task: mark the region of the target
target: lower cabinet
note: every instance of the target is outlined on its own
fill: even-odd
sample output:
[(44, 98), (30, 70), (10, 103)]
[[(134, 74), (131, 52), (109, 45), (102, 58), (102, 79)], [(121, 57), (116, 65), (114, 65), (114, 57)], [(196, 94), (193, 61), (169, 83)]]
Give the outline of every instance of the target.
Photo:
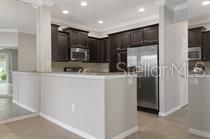
[(110, 57), (110, 64), (109, 69), (110, 67), (110, 72), (122, 72), (127, 71), (127, 50), (123, 50), (125, 51), (115, 51), (111, 52)]

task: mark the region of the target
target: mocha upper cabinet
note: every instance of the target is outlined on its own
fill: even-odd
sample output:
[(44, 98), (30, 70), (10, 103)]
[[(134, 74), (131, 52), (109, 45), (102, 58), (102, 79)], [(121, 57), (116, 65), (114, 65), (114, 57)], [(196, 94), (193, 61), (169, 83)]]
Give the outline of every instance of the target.
[(205, 29), (204, 27), (197, 27), (199, 28), (195, 28), (189, 29), (188, 36), (188, 45), (189, 49), (191, 47), (202, 47), (202, 42), (203, 38), (202, 33)]
[(127, 71), (127, 51), (125, 50), (121, 51), (117, 51), (111, 52), (110, 57), (110, 66), (109, 68), (110, 72), (120, 72)]
[(52, 61), (56, 61), (57, 59), (57, 55), (58, 47), (57, 43), (58, 37), (57, 38), (58, 34), (58, 27), (60, 26), (52, 24), (51, 27), (51, 38), (52, 52)]
[(64, 31), (69, 33), (69, 41), (70, 47), (77, 47), (84, 48), (88, 48), (88, 33), (87, 31), (83, 31), (78, 29), (71, 28), (68, 28), (64, 29)]
[(131, 42), (130, 37), (130, 32), (125, 32), (123, 33), (115, 34), (111, 34), (110, 37), (110, 48), (112, 51), (119, 50), (125, 50), (130, 47), (130, 40)]
[(64, 32), (58, 31), (58, 28), (59, 26), (52, 24), (51, 27), (52, 49), (52, 61), (57, 62), (61, 62), (70, 60), (69, 59), (69, 51), (68, 53), (69, 47), (69, 37), (68, 33)]
[(99, 53), (98, 51), (99, 47), (98, 49), (99, 45), (99, 40), (95, 38), (88, 38), (89, 53), (90, 55), (90, 62), (98, 62), (99, 58)]
[(127, 32), (120, 34), (120, 37), (121, 49), (125, 49), (125, 50), (130, 47), (130, 32)]
[(109, 39), (110, 38), (102, 38), (104, 39), (100, 39), (100, 44), (98, 45), (100, 45), (99, 49), (101, 50), (99, 50), (101, 53), (100, 58), (99, 56), (100, 61), (104, 62), (108, 62), (109, 60), (110, 53), (109, 55), (110, 52)]
[(203, 57), (202, 55), (203, 60), (210, 60), (210, 31), (206, 31), (208, 32), (203, 32), (203, 50), (202, 48), (203, 51), (202, 53)]
[(144, 43), (144, 30), (143, 29), (139, 29), (137, 30), (131, 31), (131, 47), (133, 47), (141, 45)]
[(144, 31), (144, 44), (154, 44), (159, 42), (159, 30), (158, 25), (153, 26), (147, 27), (143, 29)]
[(60, 31), (58, 33), (58, 48), (57, 57), (57, 61), (68, 61), (69, 59), (69, 37), (68, 33)]
[(101, 39), (90, 37), (89, 36), (88, 43), (88, 44), (90, 52), (90, 62), (100, 63), (104, 62), (108, 62), (109, 58), (108, 56), (109, 56), (108, 42), (108, 38)]
[(114, 35), (110, 36), (110, 49), (112, 50), (116, 50), (121, 49), (121, 41), (120, 43), (121, 40), (119, 35), (117, 34), (118, 35)]

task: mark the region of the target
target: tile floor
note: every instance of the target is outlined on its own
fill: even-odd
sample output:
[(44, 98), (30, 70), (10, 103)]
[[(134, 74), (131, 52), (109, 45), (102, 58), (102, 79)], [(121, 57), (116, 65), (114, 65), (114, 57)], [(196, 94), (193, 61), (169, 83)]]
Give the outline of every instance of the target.
[[(188, 134), (187, 119), (187, 110), (185, 107), (185, 109), (178, 111), (175, 113), (165, 118), (161, 118), (156, 116), (156, 115), (140, 112), (138, 113), (139, 125), (140, 129), (139, 132), (132, 135), (125, 139), (202, 139), (202, 138)], [(36, 117), (29, 119), (15, 122), (7, 124), (1, 125), (0, 126), (0, 139), (80, 139), (82, 138), (66, 130), (61, 128), (46, 120), (40, 117)]]
[(0, 97), (0, 121), (6, 120), (11, 118), (15, 118), (21, 116), (32, 114), (30, 111), (24, 109), (13, 103), (12, 102), (12, 98), (10, 97)]

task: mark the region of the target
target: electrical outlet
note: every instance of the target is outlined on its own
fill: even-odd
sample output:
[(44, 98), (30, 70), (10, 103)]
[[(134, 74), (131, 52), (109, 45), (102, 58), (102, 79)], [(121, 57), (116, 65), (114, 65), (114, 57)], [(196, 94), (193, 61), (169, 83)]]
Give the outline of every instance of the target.
[(72, 112), (75, 112), (75, 104), (72, 104)]

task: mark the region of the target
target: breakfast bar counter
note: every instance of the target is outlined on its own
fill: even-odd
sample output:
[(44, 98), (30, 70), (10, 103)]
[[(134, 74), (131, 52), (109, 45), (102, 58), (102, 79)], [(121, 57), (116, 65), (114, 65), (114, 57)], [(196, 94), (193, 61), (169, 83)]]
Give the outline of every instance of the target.
[[(39, 99), (37, 97), (39, 104), (39, 108), (35, 108), (40, 112), (41, 116), (81, 136), (82, 137), (90, 139), (117, 139), (123, 138), (137, 131), (138, 130), (137, 123), (137, 109), (136, 111), (137, 101), (136, 79), (123, 74), (109, 73), (81, 73), (83, 74), (75, 73), (37, 73), (15, 72), (13, 73), (14, 83), (14, 94), (20, 94), (17, 96), (23, 96), (22, 93), (28, 92), (32, 97), (26, 97), (30, 100), (34, 100), (33, 95), (30, 94), (30, 89), (38, 86), (37, 91), (32, 93), (38, 93)], [(24, 82), (28, 82), (29, 87), (25, 87), (28, 89), (22, 89)], [(34, 107), (30, 103), (24, 103), (29, 107)], [(20, 98), (17, 100), (25, 100)], [(18, 90), (23, 90), (24, 92), (20, 91)]]

